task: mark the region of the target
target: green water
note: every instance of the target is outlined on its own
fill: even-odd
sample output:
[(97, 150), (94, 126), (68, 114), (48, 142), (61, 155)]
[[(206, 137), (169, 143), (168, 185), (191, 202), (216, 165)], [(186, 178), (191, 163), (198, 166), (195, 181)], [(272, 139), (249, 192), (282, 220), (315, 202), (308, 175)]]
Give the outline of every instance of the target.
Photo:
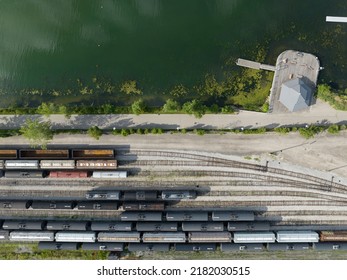
[[(347, 16), (347, 1), (343, 0), (163, 0), (0, 0), (0, 92), (2, 96), (0, 106), (34, 104), (44, 100), (66, 103), (100, 104), (110, 101), (116, 104), (123, 104), (136, 97), (125, 95), (119, 92), (120, 85), (127, 80), (136, 80), (138, 86), (143, 92), (143, 97), (151, 104), (161, 104), (173, 87), (180, 84), (187, 88), (189, 93), (194, 94), (195, 87), (202, 83), (206, 74), (212, 74), (221, 82), (227, 73), (236, 77), (242, 71), (233, 64), (237, 57), (255, 59), (260, 47), (266, 51), (265, 62), (272, 64), (279, 53), (286, 49), (295, 49), (312, 53), (318, 56), (324, 69), (320, 75), (320, 82), (330, 82), (336, 87), (347, 87), (346, 73), (347, 49), (347, 24), (325, 23), (325, 15)], [(113, 86), (112, 93), (106, 94), (93, 83), (93, 76), (99, 82)], [(79, 93), (77, 79), (85, 86), (93, 87), (95, 94), (83, 95)], [(55, 95), (51, 93), (53, 89), (62, 93)], [(39, 90), (35, 95), (25, 92)]]

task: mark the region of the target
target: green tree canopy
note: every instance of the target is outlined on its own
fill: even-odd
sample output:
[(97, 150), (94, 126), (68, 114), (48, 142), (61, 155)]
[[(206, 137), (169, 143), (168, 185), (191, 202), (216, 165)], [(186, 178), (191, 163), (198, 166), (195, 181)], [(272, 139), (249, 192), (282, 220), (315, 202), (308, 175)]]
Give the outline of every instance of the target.
[(176, 112), (180, 110), (180, 106), (178, 102), (174, 100), (170, 99), (168, 99), (165, 104), (164, 104), (162, 108), (162, 112), (168, 113), (171, 112)]
[(146, 106), (143, 100), (141, 99), (138, 100), (133, 102), (133, 105), (132, 103), (131, 107), (133, 114), (139, 115), (145, 112)]
[(101, 129), (97, 126), (92, 126), (94, 127), (90, 127), (87, 132), (89, 136), (96, 139), (97, 141), (101, 137), (103, 133)]
[(35, 120), (27, 119), (25, 124), (20, 128), (20, 132), (24, 137), (30, 141), (32, 147), (36, 147), (41, 146), (42, 149), (46, 149), (48, 142), (53, 139), (54, 134), (51, 128), (51, 123), (49, 122), (39, 122), (39, 120)]
[(120, 91), (125, 93), (127, 94), (131, 94), (133, 93), (138, 94), (142, 94), (142, 91), (138, 88), (137, 87), (137, 82), (134, 80), (130, 80), (123, 82), (123, 84), (121, 86)]
[(187, 113), (187, 114), (191, 114), (195, 116), (196, 118), (200, 118), (205, 114), (206, 110), (206, 106), (204, 105), (199, 101), (194, 99), (190, 102), (187, 102), (183, 104), (183, 111)]

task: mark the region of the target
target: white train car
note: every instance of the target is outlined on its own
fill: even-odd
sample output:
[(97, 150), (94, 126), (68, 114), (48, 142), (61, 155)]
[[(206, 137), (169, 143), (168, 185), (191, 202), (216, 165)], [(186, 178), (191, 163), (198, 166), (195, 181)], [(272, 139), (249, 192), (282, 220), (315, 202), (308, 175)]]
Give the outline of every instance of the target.
[(311, 242), (319, 242), (319, 235), (317, 232), (311, 231), (279, 231), (276, 233), (277, 237), (277, 242), (282, 243), (288, 243), (293, 242), (297, 243), (304, 242), (304, 243)]
[(114, 179), (121, 178), (119, 179), (126, 178), (127, 178), (128, 174), (127, 171), (94, 171), (92, 177), (92, 178), (101, 179)]
[(73, 160), (42, 160), (41, 159), (40, 164), (41, 169), (74, 169), (75, 167), (75, 161)]
[(54, 234), (53, 232), (41, 231), (11, 231), (9, 237), (10, 241), (22, 241), (27, 242), (48, 241), (54, 241)]
[(276, 241), (275, 234), (272, 232), (235, 232), (234, 235), (234, 243), (273, 243)]
[(81, 231), (71, 232), (65, 232), (61, 231), (56, 233), (55, 238), (57, 242), (95, 242), (96, 240), (96, 236), (95, 232), (85, 232)]
[(8, 169), (39, 169), (39, 161), (37, 160), (6, 160), (5, 163), (5, 168)]

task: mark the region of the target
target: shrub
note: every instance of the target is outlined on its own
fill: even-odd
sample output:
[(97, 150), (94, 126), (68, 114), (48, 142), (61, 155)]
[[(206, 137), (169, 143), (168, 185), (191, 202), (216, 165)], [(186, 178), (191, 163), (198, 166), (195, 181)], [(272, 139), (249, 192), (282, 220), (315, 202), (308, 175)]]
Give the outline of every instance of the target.
[(141, 128), (138, 128), (136, 131), (136, 133), (141, 135), (145, 133), (144, 132)]
[(89, 128), (87, 132), (89, 136), (92, 136), (90, 137), (97, 139), (95, 140), (99, 140), (99, 139), (102, 135), (103, 133), (101, 129), (96, 126), (92, 126), (94, 127)]
[(123, 128), (124, 129), (122, 129), (120, 134), (125, 137), (129, 135), (129, 131), (128, 130)]
[(276, 132), (282, 134), (286, 134), (290, 132), (290, 128), (284, 127), (277, 127), (273, 130)]
[(339, 126), (335, 124), (334, 125), (330, 125), (328, 128), (328, 132), (332, 134), (337, 134), (339, 131)]

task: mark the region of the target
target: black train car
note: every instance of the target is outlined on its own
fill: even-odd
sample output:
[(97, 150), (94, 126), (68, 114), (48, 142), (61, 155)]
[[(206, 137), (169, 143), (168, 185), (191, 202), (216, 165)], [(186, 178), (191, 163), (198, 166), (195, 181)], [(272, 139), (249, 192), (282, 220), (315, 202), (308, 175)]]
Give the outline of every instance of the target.
[(177, 212), (167, 212), (166, 215), (166, 220), (169, 221), (208, 221), (208, 212), (204, 212), (200, 211), (201, 212), (193, 211), (179, 211)]
[(292, 243), (288, 244), (282, 243), (269, 243), (268, 246), (268, 250), (271, 251), (294, 251), (305, 250), (309, 250), (310, 248), (310, 247), (309, 243)]
[(170, 249), (170, 245), (167, 243), (159, 243), (155, 244), (147, 243), (139, 243), (141, 244), (133, 243), (129, 243), (128, 247), (128, 251), (132, 252), (139, 251), (169, 251)]
[(28, 209), (31, 205), (31, 201), (21, 200), (23, 201), (15, 201), (4, 200), (0, 201), (0, 208), (5, 209)]
[(164, 203), (160, 202), (124, 202), (123, 207), (124, 210), (127, 211), (163, 211), (164, 209)]
[(323, 251), (330, 250), (347, 250), (347, 242), (320, 242), (318, 243), (313, 243), (313, 248), (317, 250), (325, 250)]
[(11, 220), (5, 220), (2, 226), (4, 228), (2, 229), (11, 230), (18, 230), (16, 229), (25, 230), (42, 230), (44, 226), (44, 222), (42, 221), (29, 221)]
[(182, 222), (182, 230), (185, 231), (222, 231), (224, 230), (224, 226), (223, 222), (202, 222), (204, 223), (198, 222)]
[(160, 212), (123, 212), (121, 215), (121, 221), (161, 221), (162, 219), (162, 213)]
[(122, 243), (114, 243), (110, 242), (104, 243), (96, 242), (98, 243), (83, 243), (82, 245), (82, 249), (85, 250), (105, 251), (118, 251), (120, 252), (124, 250), (124, 244)]
[(96, 201), (78, 201), (77, 204), (77, 208), (80, 210), (117, 210), (118, 208), (118, 204), (114, 202), (106, 201), (100, 201), (102, 202)]
[(269, 231), (270, 229), (270, 223), (268, 222), (229, 222), (228, 225), (228, 231)]
[(9, 232), (7, 231), (0, 230), (0, 241), (5, 241), (9, 240)]
[(47, 230), (70, 230), (83, 231), (87, 229), (88, 223), (89, 222), (77, 221), (48, 221), (46, 226)]
[(172, 222), (137, 222), (136, 226), (136, 230), (139, 231), (161, 231), (172, 232), (177, 231), (178, 225), (178, 223)]
[(255, 243), (243, 244), (225, 243), (221, 243), (221, 248), (220, 246), (221, 251), (262, 251), (266, 249), (262, 243)]
[(216, 211), (212, 212), (212, 220), (215, 221), (254, 221), (254, 213), (252, 212), (231, 211), (230, 211)]
[(175, 250), (178, 251), (215, 251), (216, 249), (216, 244), (214, 243), (207, 243), (203, 244), (197, 243), (191, 243), (189, 244), (175, 244)]
[(73, 209), (75, 205), (75, 203), (71, 201), (33, 201), (31, 206), (33, 210), (34, 209), (56, 209), (60, 210), (67, 209)]
[(158, 192), (156, 191), (145, 191), (127, 192), (128, 191), (124, 192), (123, 197), (124, 200), (130, 200), (147, 201), (154, 201), (158, 199)]
[(91, 224), (91, 230), (94, 231), (131, 231), (132, 229), (132, 223), (130, 222), (111, 222), (107, 221), (103, 222), (94, 222), (94, 220)]
[(42, 171), (5, 171), (5, 178), (11, 178), (15, 179), (20, 178), (43, 178), (44, 176), (44, 172)]
[(38, 249), (43, 250), (77, 250), (78, 248), (78, 243), (68, 242), (64, 243), (56, 242), (39, 242), (38, 247)]

